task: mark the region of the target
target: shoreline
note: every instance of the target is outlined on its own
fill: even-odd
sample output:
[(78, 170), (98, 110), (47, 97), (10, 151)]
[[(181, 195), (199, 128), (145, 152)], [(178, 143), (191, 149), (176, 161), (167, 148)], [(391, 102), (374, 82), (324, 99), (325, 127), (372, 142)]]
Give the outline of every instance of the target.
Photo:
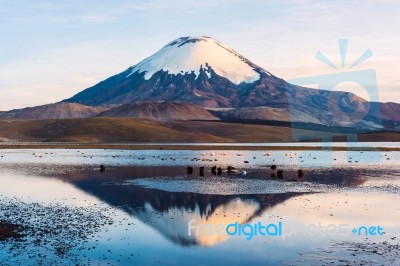
[(400, 147), (370, 147), (364, 146), (356, 147), (336, 146), (332, 143), (333, 147), (321, 146), (277, 146), (266, 146), (254, 144), (254, 146), (242, 145), (236, 145), (232, 143), (232, 145), (218, 145), (217, 143), (214, 145), (206, 144), (202, 145), (201, 143), (197, 144), (129, 144), (104, 144), (82, 143), (39, 143), (35, 144), (29, 143), (17, 143), (8, 144), (0, 143), (0, 150), (9, 149), (105, 149), (128, 150), (244, 150), (259, 151), (264, 150), (268, 151), (273, 150), (289, 150), (293, 151), (312, 150), (343, 151), (400, 151)]

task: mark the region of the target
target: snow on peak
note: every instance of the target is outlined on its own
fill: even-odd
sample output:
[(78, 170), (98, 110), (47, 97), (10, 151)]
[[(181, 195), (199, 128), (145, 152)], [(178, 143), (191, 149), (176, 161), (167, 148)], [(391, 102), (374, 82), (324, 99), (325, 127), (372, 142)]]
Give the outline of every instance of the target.
[(145, 72), (144, 78), (148, 80), (157, 72), (161, 70), (166, 71), (170, 74), (177, 74), (194, 73), (197, 77), (202, 67), (210, 78), (211, 73), (207, 67), (211, 67), (216, 74), (220, 76), (228, 79), (235, 84), (239, 84), (243, 82), (250, 83), (260, 79), (260, 74), (254, 70), (247, 60), (235, 51), (212, 38), (204, 36), (199, 37), (181, 37), (169, 43), (156, 53), (132, 67), (132, 71), (128, 76), (136, 72), (141, 73)]

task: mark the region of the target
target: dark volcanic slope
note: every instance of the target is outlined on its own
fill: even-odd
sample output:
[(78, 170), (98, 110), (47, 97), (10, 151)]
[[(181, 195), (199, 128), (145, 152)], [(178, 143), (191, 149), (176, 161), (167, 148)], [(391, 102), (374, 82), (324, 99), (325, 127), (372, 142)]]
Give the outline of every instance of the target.
[(120, 106), (101, 113), (96, 116), (103, 117), (120, 117), (143, 118), (154, 120), (166, 121), (171, 120), (219, 120), (209, 112), (203, 108), (197, 105), (190, 103), (166, 102), (145, 102), (141, 103), (137, 103), (125, 104)]
[(109, 109), (108, 107), (96, 107), (81, 105), (83, 104), (60, 102), (62, 103), (58, 103), (50, 104), (39, 106), (0, 112), (0, 119), (30, 119), (34, 120), (45, 119), (54, 119), (77, 118), (85, 118), (93, 116), (99, 113)]

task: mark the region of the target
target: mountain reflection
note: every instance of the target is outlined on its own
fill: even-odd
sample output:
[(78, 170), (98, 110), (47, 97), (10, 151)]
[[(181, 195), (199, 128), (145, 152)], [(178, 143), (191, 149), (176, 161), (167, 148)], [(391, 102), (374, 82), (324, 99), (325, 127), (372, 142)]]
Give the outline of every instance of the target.
[[(110, 169), (103, 173), (96, 171), (78, 171), (59, 176), (63, 179), (67, 180), (82, 190), (117, 208), (121, 209), (159, 232), (174, 243), (184, 246), (194, 245), (209, 246), (217, 244), (225, 240), (229, 236), (206, 236), (201, 234), (188, 236), (188, 221), (195, 219), (194, 225), (205, 223), (214, 225), (221, 224), (225, 225), (236, 222), (242, 224), (250, 222), (255, 218), (263, 215), (268, 209), (280, 204), (292, 197), (304, 194), (304, 192), (296, 192), (272, 194), (243, 194), (231, 195), (205, 194), (189, 192), (171, 192), (124, 183), (125, 181), (137, 178), (160, 176), (179, 176), (186, 171), (181, 167), (131, 167)], [(320, 171), (310, 172), (300, 181), (345, 186), (357, 186), (363, 184), (365, 180), (360, 173), (345, 170), (334, 173), (330, 171)], [(252, 175), (248, 175), (246, 179), (260, 178), (262, 172), (265, 177), (265, 172), (253, 170)]]
[(206, 223), (215, 225), (220, 224), (226, 224), (237, 222), (241, 224), (248, 223), (254, 218), (263, 214), (267, 209), (283, 202), (290, 198), (304, 193), (261, 194), (247, 195), (211, 195), (186, 192), (170, 192), (147, 188), (134, 185), (125, 185), (109, 183), (106, 184), (88, 180), (75, 183), (75, 185), (86, 192), (96, 196), (104, 202), (121, 209), (158, 231), (173, 242), (183, 246), (194, 245), (209, 246), (217, 244), (227, 238), (227, 236), (206, 236), (202, 234), (189, 236), (188, 233), (188, 221), (195, 219), (194, 225), (202, 223)]

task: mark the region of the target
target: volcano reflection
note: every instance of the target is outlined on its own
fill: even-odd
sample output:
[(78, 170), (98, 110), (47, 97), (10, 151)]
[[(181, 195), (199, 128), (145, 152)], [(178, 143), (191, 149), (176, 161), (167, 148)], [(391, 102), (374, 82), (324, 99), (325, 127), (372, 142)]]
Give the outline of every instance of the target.
[[(126, 183), (127, 180), (158, 176), (179, 176), (186, 169), (182, 167), (119, 167), (100, 173), (96, 171), (78, 171), (74, 173), (69, 173), (59, 177), (73, 184), (80, 189), (121, 210), (138, 219), (151, 227), (173, 242), (182, 246), (196, 245), (205, 246), (215, 245), (225, 240), (227, 236), (188, 235), (188, 221), (195, 219), (195, 224), (206, 223), (215, 225), (220, 224), (227, 224), (237, 222), (242, 224), (250, 222), (257, 217), (265, 214), (267, 210), (282, 203), (290, 198), (305, 194), (305, 192), (292, 192), (268, 194), (207, 194), (191, 192), (172, 192)], [(318, 171), (308, 172), (302, 179), (309, 182), (339, 186), (359, 186), (365, 182), (365, 178), (358, 171), (344, 170), (338, 171)], [(256, 179), (266, 174), (259, 170), (254, 170), (246, 179)], [(186, 177), (191, 180), (196, 177)]]
[(220, 236), (216, 235), (210, 236), (206, 236), (200, 232), (198, 235), (188, 235), (188, 221), (195, 219), (194, 225), (202, 223), (206, 223), (215, 225), (220, 224), (226, 224), (237, 222), (241, 224), (248, 223), (254, 218), (262, 215), (266, 210), (283, 202), (290, 198), (304, 193), (295, 193), (240, 195), (213, 195), (185, 192), (170, 192), (147, 188), (134, 185), (124, 185), (111, 183), (103, 184), (86, 180), (74, 184), (81, 189), (97, 197), (101, 200), (113, 206), (121, 209), (159, 232), (174, 243), (184, 246), (194, 245), (207, 246), (215, 245), (227, 239), (227, 235)]

